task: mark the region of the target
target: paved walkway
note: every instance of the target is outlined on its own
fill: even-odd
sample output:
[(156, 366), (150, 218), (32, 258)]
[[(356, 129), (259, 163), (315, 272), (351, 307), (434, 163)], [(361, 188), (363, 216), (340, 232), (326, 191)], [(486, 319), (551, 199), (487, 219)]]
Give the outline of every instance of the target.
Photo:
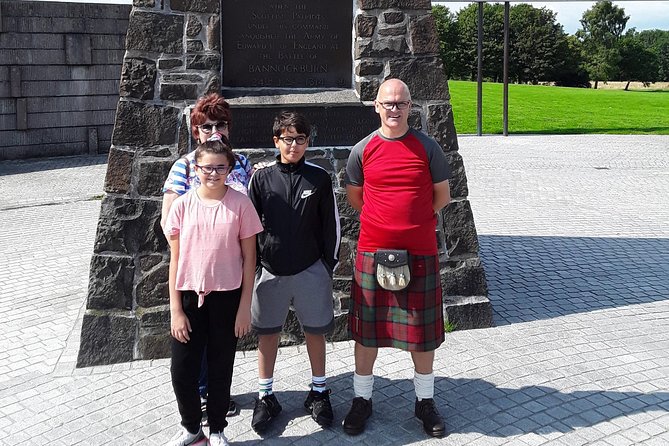
[[(373, 445), (426, 444), (473, 445), (669, 445), (669, 194), (669, 137), (627, 136), (516, 136), (508, 137), (461, 137), (459, 141), (469, 180), (470, 195), (495, 312), (496, 328), (451, 333), (436, 355), (436, 398), (451, 434), (443, 441), (426, 438), (413, 415), (412, 371), (406, 352), (382, 349), (376, 369), (375, 412), (367, 431), (359, 437), (347, 437), (339, 426), (352, 398), (352, 345), (348, 342), (329, 344), (328, 373), (337, 425), (329, 430), (319, 430), (301, 407), (310, 375), (303, 347), (281, 348), (274, 385), (284, 409), (266, 440), (270, 444), (314, 445), (359, 443)], [(104, 174), (104, 156), (0, 163), (0, 422), (0, 445), (161, 445), (173, 434), (178, 420), (166, 359), (80, 369), (74, 368)], [(256, 444), (261, 440), (249, 427), (256, 386), (256, 357), (254, 352), (238, 354), (233, 392), (242, 409), (225, 431), (235, 444)]]

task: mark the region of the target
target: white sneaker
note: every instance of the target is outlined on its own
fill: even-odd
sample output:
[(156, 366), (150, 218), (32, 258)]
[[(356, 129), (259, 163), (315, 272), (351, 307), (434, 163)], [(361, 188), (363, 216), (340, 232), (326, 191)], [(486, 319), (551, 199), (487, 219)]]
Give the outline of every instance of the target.
[(224, 432), (219, 432), (217, 433), (212, 433), (209, 438), (209, 443), (207, 443), (211, 446), (229, 446), (228, 440), (227, 439), (223, 433)]
[(207, 439), (203, 432), (201, 426), (196, 434), (191, 434), (186, 428), (182, 426), (180, 431), (169, 441), (168, 446), (203, 446), (207, 444)]

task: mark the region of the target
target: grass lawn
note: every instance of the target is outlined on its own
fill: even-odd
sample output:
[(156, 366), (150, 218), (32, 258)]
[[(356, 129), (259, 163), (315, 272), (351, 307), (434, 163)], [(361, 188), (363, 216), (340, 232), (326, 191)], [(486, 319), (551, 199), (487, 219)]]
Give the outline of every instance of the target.
[[(516, 134), (669, 134), (669, 90), (653, 91), (629, 91), (606, 89), (591, 89), (509, 84), (509, 134)], [(449, 85), (456, 129), (459, 134), (476, 134), (476, 82), (462, 81), (449, 81)], [(503, 85), (496, 83), (483, 83), (482, 130), (484, 134), (501, 134), (503, 122)]]

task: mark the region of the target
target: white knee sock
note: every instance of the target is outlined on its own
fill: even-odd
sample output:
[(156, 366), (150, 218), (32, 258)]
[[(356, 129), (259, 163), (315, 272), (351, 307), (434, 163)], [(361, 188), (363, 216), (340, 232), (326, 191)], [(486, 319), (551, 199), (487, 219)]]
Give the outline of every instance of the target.
[(259, 390), (259, 398), (262, 398), (261, 399), (265, 396), (273, 393), (272, 386), (273, 388), (273, 377), (272, 377), (264, 379), (262, 378), (258, 378)]
[(326, 381), (326, 377), (324, 376), (313, 376), (312, 374), (312, 390), (319, 392), (324, 392), (327, 390)]
[(355, 397), (361, 397), (367, 400), (371, 399), (372, 395), (374, 380), (374, 374), (366, 375), (359, 375), (354, 372), (354, 378), (353, 380)]
[(424, 399), (432, 399), (434, 395), (434, 373), (426, 374), (421, 374), (415, 371), (414, 372), (414, 382), (416, 398), (420, 401)]

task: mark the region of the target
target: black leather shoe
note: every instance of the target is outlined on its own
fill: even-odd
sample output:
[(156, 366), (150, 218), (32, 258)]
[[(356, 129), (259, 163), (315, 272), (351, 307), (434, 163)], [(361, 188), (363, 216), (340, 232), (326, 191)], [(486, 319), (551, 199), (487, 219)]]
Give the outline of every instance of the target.
[(274, 394), (269, 394), (258, 400), (256, 402), (254, 409), (251, 425), (256, 433), (263, 433), (268, 428), (271, 421), (274, 418), (281, 412), (282, 408)]
[(326, 391), (322, 392), (311, 390), (308, 394), (304, 404), (305, 409), (310, 413), (313, 419), (322, 427), (331, 427), (334, 417), (329, 397), (331, 390), (327, 389)]
[(415, 407), (415, 414), (418, 419), (422, 421), (424, 430), (427, 434), (433, 437), (444, 437), (446, 433), (445, 425), (436, 407), (433, 399), (424, 399), (419, 402), (416, 398)]
[(366, 422), (372, 414), (372, 399), (367, 400), (361, 397), (355, 397), (352, 402), (352, 406), (343, 423), (343, 430), (349, 435), (357, 435), (363, 432), (366, 426)]

